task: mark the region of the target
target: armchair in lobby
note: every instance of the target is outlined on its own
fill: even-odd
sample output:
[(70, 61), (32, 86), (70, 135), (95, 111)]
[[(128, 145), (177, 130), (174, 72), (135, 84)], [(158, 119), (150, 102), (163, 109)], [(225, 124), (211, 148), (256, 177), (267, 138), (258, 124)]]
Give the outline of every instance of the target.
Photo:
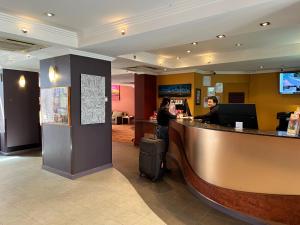
[(127, 115), (127, 113), (123, 112), (113, 111), (112, 116), (112, 124), (118, 124), (116, 125), (121, 124), (122, 124), (122, 121), (123, 117)]

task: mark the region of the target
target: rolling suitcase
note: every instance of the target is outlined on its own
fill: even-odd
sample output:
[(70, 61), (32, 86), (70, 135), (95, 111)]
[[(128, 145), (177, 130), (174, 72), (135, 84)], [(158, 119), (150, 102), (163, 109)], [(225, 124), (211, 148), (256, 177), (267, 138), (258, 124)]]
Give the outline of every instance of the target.
[(142, 176), (146, 176), (152, 180), (153, 181), (155, 181), (162, 177), (163, 173), (163, 155), (165, 148), (165, 144), (163, 140), (161, 139), (152, 139), (143, 137), (141, 140), (140, 145), (139, 166), (140, 175)]

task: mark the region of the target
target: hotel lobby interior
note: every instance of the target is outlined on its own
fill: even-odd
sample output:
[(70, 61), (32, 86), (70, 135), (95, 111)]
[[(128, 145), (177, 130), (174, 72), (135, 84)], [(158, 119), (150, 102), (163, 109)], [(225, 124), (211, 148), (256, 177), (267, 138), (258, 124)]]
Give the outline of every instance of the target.
[[(0, 0), (0, 225), (251, 225), (300, 225), (300, 166), (299, 162), (300, 126), (300, 0), (163, 0), (157, 1), (135, 0), (91, 0), (83, 1), (61, 0)], [(167, 164), (170, 171), (166, 172), (155, 182), (142, 173), (142, 144), (145, 140), (158, 141), (156, 135), (161, 127), (156, 117), (164, 97), (171, 97), (170, 108), (172, 103), (178, 117), (168, 122), (168, 139)], [(211, 96), (216, 97), (221, 116), (219, 122), (215, 124), (193, 118), (208, 113), (210, 109), (208, 102)], [(165, 165), (161, 158), (160, 170)]]

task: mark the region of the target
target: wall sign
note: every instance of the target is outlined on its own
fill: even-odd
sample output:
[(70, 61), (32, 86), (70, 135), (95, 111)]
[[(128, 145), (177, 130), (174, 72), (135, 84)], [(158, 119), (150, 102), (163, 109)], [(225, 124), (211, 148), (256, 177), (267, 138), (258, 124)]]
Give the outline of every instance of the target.
[(81, 74), (81, 124), (84, 125), (90, 124), (105, 123), (105, 98), (106, 100), (105, 93), (105, 77), (93, 75)]

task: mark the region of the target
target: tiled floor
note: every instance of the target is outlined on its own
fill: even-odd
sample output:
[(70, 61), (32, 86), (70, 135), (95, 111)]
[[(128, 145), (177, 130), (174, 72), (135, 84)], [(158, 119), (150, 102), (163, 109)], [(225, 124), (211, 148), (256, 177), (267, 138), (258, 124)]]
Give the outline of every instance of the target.
[(138, 174), (138, 149), (132, 146), (133, 145), (114, 142), (113, 145), (113, 161), (114, 167), (127, 177), (127, 178), (143, 199), (147, 204), (162, 220), (171, 225), (247, 225), (247, 223), (234, 219), (211, 208), (195, 197), (188, 189), (179, 170), (173, 165), (172, 167), (172, 172), (161, 181), (156, 183), (152, 183), (148, 179), (139, 177)]
[(114, 168), (110, 169), (88, 176), (73, 181), (48, 172), (41, 169), (41, 157), (25, 156), (19, 157), (15, 156), (9, 157), (0, 156), (0, 225), (118, 225), (166, 224), (159, 217), (155, 215), (124, 176)]
[(75, 180), (70, 180), (48, 172), (41, 169), (41, 159), (39, 155), (14, 156), (8, 157), (0, 156), (0, 225), (116, 225), (158, 225), (162, 224), (179, 225), (183, 224), (200, 225), (246, 225), (246, 224), (215, 211), (196, 198), (187, 190), (179, 171), (173, 168), (172, 173), (159, 182), (153, 183), (146, 179), (138, 176), (138, 149), (129, 144), (121, 143), (113, 143), (113, 161), (115, 168), (106, 170), (98, 173)]

